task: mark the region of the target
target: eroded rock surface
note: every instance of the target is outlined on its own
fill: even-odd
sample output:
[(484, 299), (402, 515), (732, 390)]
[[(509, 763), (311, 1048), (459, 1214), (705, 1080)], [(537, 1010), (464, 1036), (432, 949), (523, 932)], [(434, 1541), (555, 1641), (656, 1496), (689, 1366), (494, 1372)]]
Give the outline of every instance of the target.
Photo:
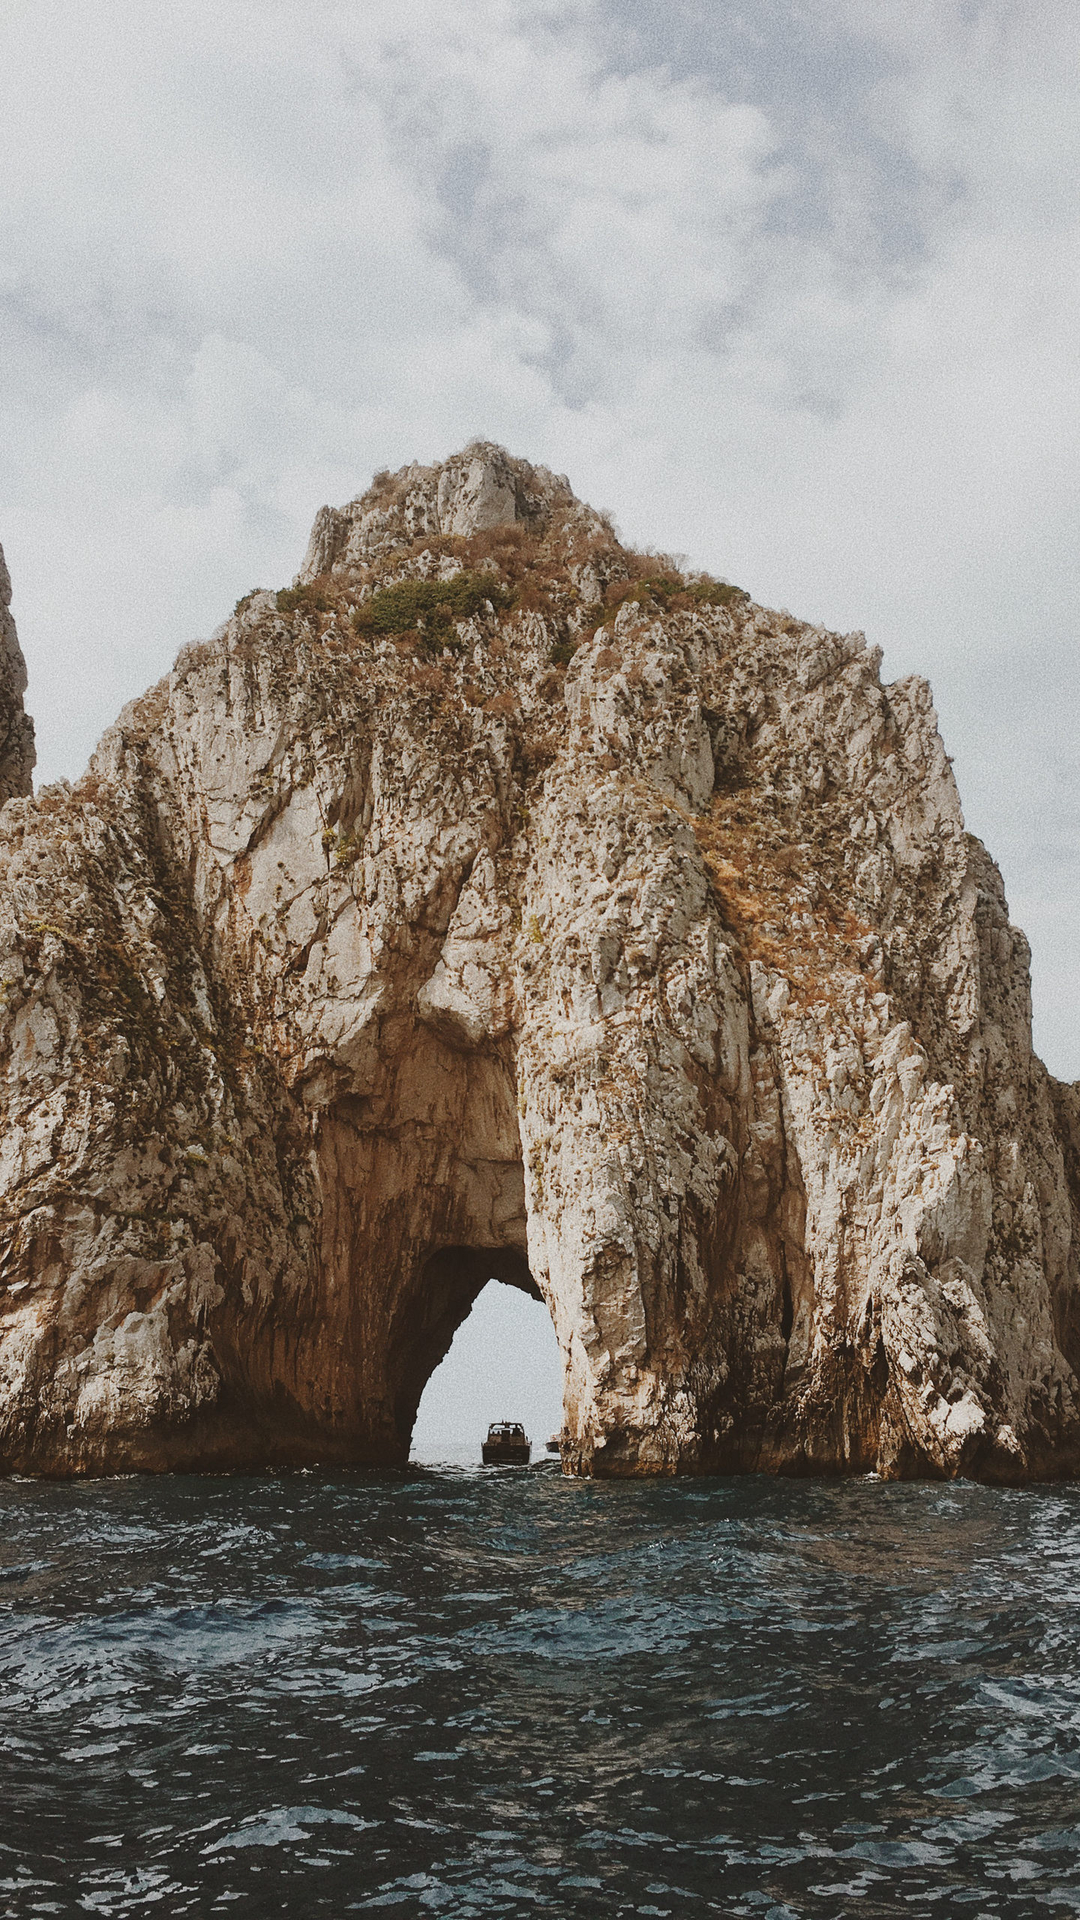
[(402, 1460), (423, 1385), (490, 1274), (545, 1298), (565, 1357), (565, 1465), (594, 1474), (751, 1469), (1022, 1477), (1076, 1472), (1080, 1434), (1080, 1091), (1054, 1083), (1031, 1053), (1028, 956), (988, 854), (967, 832), (924, 682), (880, 683), (876, 651), (629, 552), (563, 480), (481, 445), (443, 465), (383, 476), (349, 508), (322, 511), (295, 587), (251, 594), (211, 642), (186, 648), (169, 678), (124, 712), (81, 782), (8, 805), (0, 819), (3, 1070), (0, 1457), (5, 1468), (52, 1473), (293, 1461)]
[(12, 594), (10, 578), (3, 551), (0, 547), (0, 806), (8, 797), (28, 795), (32, 790), (32, 771), (36, 760), (33, 723), (24, 710), (23, 698), (27, 684), (26, 669), (10, 607)]

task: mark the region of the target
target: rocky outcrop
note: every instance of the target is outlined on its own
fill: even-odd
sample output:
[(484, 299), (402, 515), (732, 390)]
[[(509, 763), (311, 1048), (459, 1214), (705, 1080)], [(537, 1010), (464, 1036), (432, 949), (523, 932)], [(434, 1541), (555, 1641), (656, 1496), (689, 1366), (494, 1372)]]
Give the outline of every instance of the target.
[(539, 538), (557, 517), (565, 536), (612, 540), (609, 520), (577, 500), (566, 478), (510, 458), (500, 446), (478, 442), (438, 467), (409, 466), (395, 474), (378, 474), (368, 492), (342, 509), (324, 508), (318, 513), (297, 583), (309, 582), (328, 572), (341, 575), (400, 556), (404, 545), (431, 537), (473, 536), (512, 525)]
[(925, 683), (881, 685), (875, 649), (756, 605), (736, 590), (627, 551), (562, 480), (482, 445), (439, 467), (406, 469), (318, 519), (301, 575), (279, 595), (258, 591), (106, 735), (84, 780), (8, 806), (0, 820), (2, 1029), (0, 1457), (9, 1470), (47, 1472), (404, 1459), (422, 1387), (490, 1274), (546, 1300), (565, 1360), (565, 1466), (586, 1473), (764, 1470), (1025, 1477), (1076, 1472), (1080, 1437), (1080, 1091), (1055, 1084), (1031, 1053), (1027, 945), (1009, 921), (997, 869), (965, 826)]
[(0, 548), (0, 806), (8, 797), (28, 795), (32, 790), (32, 772), (35, 762), (33, 722), (24, 710), (23, 699), (27, 684), (26, 668), (10, 609), (11, 583), (2, 548)]

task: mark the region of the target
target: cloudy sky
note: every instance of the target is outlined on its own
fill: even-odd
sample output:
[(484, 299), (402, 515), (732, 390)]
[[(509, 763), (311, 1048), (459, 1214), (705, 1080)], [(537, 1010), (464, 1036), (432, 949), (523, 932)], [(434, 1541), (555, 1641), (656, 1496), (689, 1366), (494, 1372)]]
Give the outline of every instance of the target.
[(480, 434), (569, 474), (579, 494), (613, 511), (625, 536), (724, 572), (763, 600), (882, 643), (886, 673), (930, 676), (970, 822), (1002, 861), (1014, 916), (1033, 939), (1037, 1040), (1058, 1073), (1080, 1076), (1080, 749), (1077, 738), (1077, 189), (1079, 15), (1073, 0), (561, 0), (169, 0), (4, 0), (0, 22), (5, 111), (0, 122), (0, 519), (38, 726), (41, 779), (76, 774), (120, 704), (166, 669), (181, 642), (212, 629), (247, 588), (292, 577), (317, 506), (353, 496), (378, 467), (441, 457)]

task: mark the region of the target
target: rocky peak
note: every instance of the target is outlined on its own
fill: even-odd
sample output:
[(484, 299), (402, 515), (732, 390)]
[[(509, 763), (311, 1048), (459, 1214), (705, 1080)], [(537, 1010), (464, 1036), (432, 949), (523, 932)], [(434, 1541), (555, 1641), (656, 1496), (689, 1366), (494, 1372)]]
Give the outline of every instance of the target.
[(425, 535), (465, 537), (520, 523), (537, 535), (547, 530), (556, 516), (570, 522), (607, 527), (602, 517), (576, 499), (566, 478), (511, 456), (497, 444), (477, 441), (439, 465), (412, 465), (378, 475), (365, 493), (343, 508), (324, 507), (317, 515), (298, 581), (305, 583), (325, 573), (374, 564)]
[(3, 552), (0, 547), (0, 804), (10, 798), (32, 793), (32, 770), (36, 761), (33, 721), (24, 711), (23, 697), (27, 686), (26, 668), (10, 609), (12, 591), (10, 577)]

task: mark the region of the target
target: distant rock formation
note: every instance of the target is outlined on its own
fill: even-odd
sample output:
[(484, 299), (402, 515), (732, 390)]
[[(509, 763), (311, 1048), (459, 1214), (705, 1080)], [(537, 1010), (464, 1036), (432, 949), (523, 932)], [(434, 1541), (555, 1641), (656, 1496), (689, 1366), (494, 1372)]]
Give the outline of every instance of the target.
[(2, 547), (0, 547), (0, 804), (14, 796), (24, 796), (32, 793), (32, 771), (36, 760), (33, 723), (24, 710), (23, 698), (27, 685), (26, 667), (18, 641), (15, 624), (10, 612), (11, 582)]
[(565, 1367), (565, 1467), (592, 1474), (766, 1470), (1021, 1478), (1076, 1472), (1080, 1458), (1080, 1090), (1053, 1082), (1031, 1052), (1027, 945), (1008, 917), (998, 870), (965, 826), (925, 682), (880, 683), (876, 649), (754, 604), (740, 591), (628, 551), (563, 480), (482, 444), (441, 465), (384, 475), (350, 507), (320, 512), (298, 581), (279, 594), (257, 591), (106, 734), (83, 781), (8, 804), (1, 817), (0, 1464), (30, 1473), (404, 1460), (422, 1388), (485, 1280), (493, 1274), (548, 1302)]

